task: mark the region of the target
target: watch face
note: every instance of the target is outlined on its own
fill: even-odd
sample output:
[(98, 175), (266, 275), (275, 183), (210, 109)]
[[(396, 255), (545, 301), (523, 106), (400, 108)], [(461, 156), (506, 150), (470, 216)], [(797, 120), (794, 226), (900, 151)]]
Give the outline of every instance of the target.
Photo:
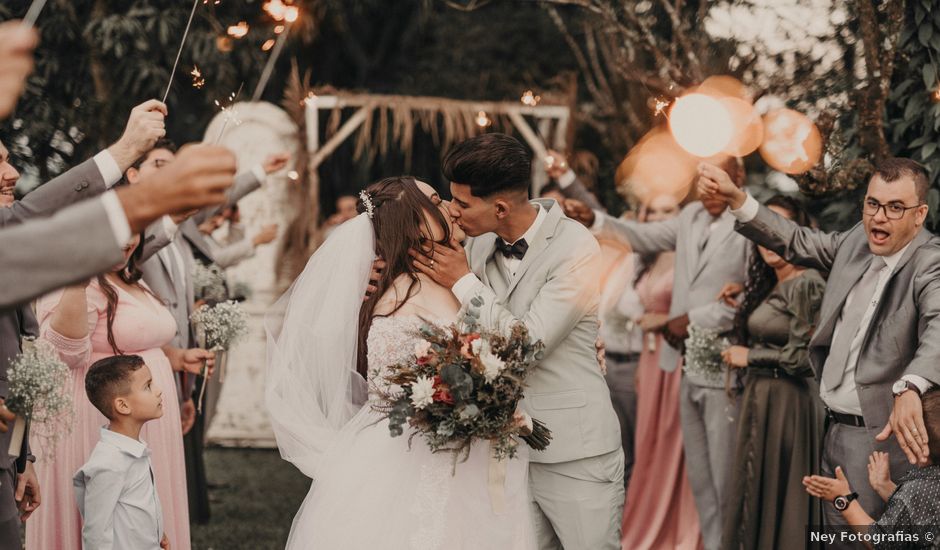
[(843, 496), (839, 496), (834, 499), (833, 503), (835, 508), (839, 511), (843, 511), (847, 508), (849, 503), (847, 499)]
[(903, 381), (896, 381), (892, 388), (894, 394), (897, 394), (904, 391), (907, 387), (905, 381), (901, 380)]

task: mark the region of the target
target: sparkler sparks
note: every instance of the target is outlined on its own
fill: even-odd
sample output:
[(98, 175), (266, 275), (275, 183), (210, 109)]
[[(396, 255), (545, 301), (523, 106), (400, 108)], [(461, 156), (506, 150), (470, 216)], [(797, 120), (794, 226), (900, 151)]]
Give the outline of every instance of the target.
[(227, 34), (235, 39), (239, 39), (247, 35), (249, 30), (249, 26), (246, 21), (241, 21), (236, 25), (232, 25), (227, 28)]
[(197, 89), (201, 89), (205, 84), (206, 80), (202, 77), (202, 73), (195, 64), (194, 67), (190, 74), (192, 77), (192, 86)]
[(227, 99), (227, 104), (224, 104), (218, 100), (213, 101), (224, 116), (223, 124), (215, 143), (218, 144), (223, 136), (227, 126), (230, 122), (236, 126), (239, 126), (242, 122), (238, 117), (238, 113), (235, 104), (244, 84), (243, 82), (239, 87), (237, 91), (229, 95)]
[(655, 99), (654, 108), (654, 117), (662, 115), (665, 111), (665, 110), (670, 104), (670, 100), (660, 97)]

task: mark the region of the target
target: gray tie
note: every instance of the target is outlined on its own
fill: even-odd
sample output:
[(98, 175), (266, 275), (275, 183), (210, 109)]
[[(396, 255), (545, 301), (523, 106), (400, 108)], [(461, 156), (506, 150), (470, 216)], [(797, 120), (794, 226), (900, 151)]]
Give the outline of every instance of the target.
[(832, 343), (829, 354), (825, 362), (822, 377), (825, 387), (829, 392), (835, 389), (841, 384), (847, 365), (852, 343), (859, 330), (867, 330), (867, 327), (861, 327), (861, 321), (872, 300), (882, 270), (887, 267), (882, 257), (873, 255), (871, 265), (855, 286), (851, 304), (843, 307), (839, 331)]

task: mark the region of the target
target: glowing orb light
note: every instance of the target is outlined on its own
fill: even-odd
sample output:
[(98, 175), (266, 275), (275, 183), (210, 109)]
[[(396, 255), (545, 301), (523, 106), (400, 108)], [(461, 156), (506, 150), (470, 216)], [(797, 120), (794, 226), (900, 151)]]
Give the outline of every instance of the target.
[(789, 174), (805, 173), (819, 162), (822, 152), (822, 138), (815, 124), (806, 115), (790, 109), (777, 109), (764, 115), (764, 139), (760, 149), (761, 155), (770, 166), (779, 171)]
[(669, 116), (670, 129), (677, 143), (684, 149), (693, 155), (700, 157), (710, 157), (724, 150), (732, 140), (734, 128), (731, 116), (719, 99), (704, 94), (694, 93), (679, 98), (675, 101)]
[(679, 199), (687, 195), (695, 179), (697, 166), (700, 161), (680, 147), (669, 132), (660, 127), (651, 131), (630, 151), (617, 170), (616, 179), (623, 194), (632, 195), (643, 201), (660, 194), (669, 194)]
[(730, 116), (733, 124), (733, 132), (732, 137), (727, 146), (721, 151), (731, 156), (742, 157), (746, 156), (758, 149), (763, 141), (764, 133), (763, 121), (755, 108), (748, 101), (732, 97), (725, 97), (720, 100)]
[(751, 97), (746, 87), (741, 81), (734, 77), (726, 75), (717, 75), (706, 78), (698, 88), (697, 92), (705, 94), (720, 97), (732, 97), (747, 101), (751, 101)]

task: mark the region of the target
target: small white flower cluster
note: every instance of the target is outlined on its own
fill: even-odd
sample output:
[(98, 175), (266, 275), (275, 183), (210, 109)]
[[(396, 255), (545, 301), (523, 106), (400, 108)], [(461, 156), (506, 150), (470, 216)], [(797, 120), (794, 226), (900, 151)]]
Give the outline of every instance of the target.
[(191, 319), (195, 326), (198, 334), (204, 337), (204, 343), (207, 349), (214, 350), (228, 350), (240, 338), (248, 333), (248, 315), (236, 301), (220, 302), (213, 306), (203, 305), (192, 314)]
[(724, 370), (724, 364), (721, 357), (721, 352), (730, 345), (726, 338), (721, 337), (717, 331), (693, 325), (689, 325), (689, 335), (685, 342), (685, 364), (683, 368), (687, 373), (701, 376), (713, 380), (719, 380)]
[(200, 262), (196, 261), (193, 268), (193, 282), (194, 294), (197, 299), (219, 301), (227, 299), (228, 295), (226, 288), (226, 279), (224, 271), (216, 265), (206, 266)]
[(412, 384), (412, 391), (411, 400), (416, 409), (422, 409), (433, 403), (433, 396), (435, 392), (433, 379), (426, 376), (419, 376), (416, 381)]
[(50, 343), (43, 341), (28, 340), (23, 342), (23, 351), (13, 359), (7, 373), (9, 385), (9, 394), (5, 403), (8, 408), (28, 421), (38, 423), (52, 423), (64, 418), (70, 422), (73, 411), (72, 400), (69, 391), (71, 374), (67, 365), (61, 361), (55, 349)]
[(477, 353), (484, 368), (484, 377), (486, 381), (491, 383), (501, 374), (505, 367), (505, 362), (496, 355), (492, 350), (488, 342), (484, 342), (482, 338), (473, 343), (483, 342), (480, 349)]
[(365, 207), (367, 215), (370, 219), (374, 219), (374, 205), (369, 194), (364, 190), (360, 192), (359, 196)]

